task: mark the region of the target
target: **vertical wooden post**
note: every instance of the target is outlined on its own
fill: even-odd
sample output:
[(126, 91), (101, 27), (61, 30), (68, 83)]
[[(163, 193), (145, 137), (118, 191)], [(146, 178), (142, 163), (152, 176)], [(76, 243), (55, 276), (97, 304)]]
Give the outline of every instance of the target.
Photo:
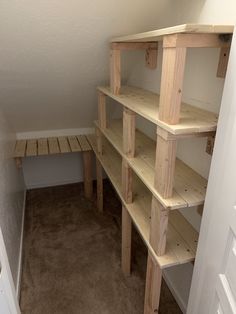
[(123, 273), (127, 276), (129, 276), (131, 271), (131, 246), (132, 226), (132, 221), (130, 216), (127, 210), (123, 204), (122, 209), (122, 267)]
[(163, 207), (161, 203), (153, 196), (152, 198), (151, 213), (150, 237), (150, 243), (153, 249), (159, 257), (160, 256), (165, 254), (166, 243), (167, 233), (168, 222), (169, 210)]
[(179, 122), (182, 92), (184, 74), (186, 54), (186, 48), (179, 47), (175, 47), (168, 45), (168, 36), (166, 36), (163, 41), (163, 51), (162, 74), (161, 81), (160, 98), (159, 115), (159, 119), (169, 124), (176, 124)]
[(89, 199), (91, 199), (92, 198), (93, 190), (92, 170), (92, 151), (83, 151), (83, 163), (84, 181), (84, 185), (85, 197)]
[(106, 108), (106, 95), (99, 91), (98, 94), (98, 118), (99, 126), (101, 129), (105, 129), (107, 126)]
[(146, 280), (145, 297), (144, 310), (144, 314), (154, 314), (158, 313), (160, 298), (161, 289), (162, 275), (162, 271), (160, 267), (154, 261), (150, 253), (148, 253), (148, 260), (147, 265)]
[(217, 71), (217, 77), (224, 78), (225, 78), (227, 70), (228, 63), (230, 51), (230, 47), (223, 47), (222, 49), (221, 47), (219, 61)]
[(99, 128), (96, 128), (96, 138), (97, 146), (97, 150), (99, 154), (102, 154), (103, 149), (102, 148), (102, 134)]
[(156, 43), (156, 47), (150, 46), (148, 49), (147, 47), (145, 55), (146, 67), (148, 67), (150, 69), (155, 69), (157, 67), (158, 51), (158, 43)]
[(154, 186), (157, 190), (162, 196), (163, 198), (167, 198), (172, 196), (174, 180), (175, 165), (176, 155), (177, 143), (176, 139), (167, 132), (157, 128), (156, 158), (155, 171), (155, 175)]
[(103, 212), (103, 173), (102, 166), (97, 157), (96, 160), (96, 167), (97, 185), (97, 205), (99, 212)]
[(128, 157), (133, 158), (135, 154), (135, 113), (132, 111), (124, 107), (123, 114), (123, 148), (124, 154)]
[(122, 191), (124, 199), (126, 203), (132, 203), (132, 170), (127, 161), (123, 159), (122, 162)]
[(121, 85), (121, 51), (118, 49), (114, 49), (111, 45), (110, 52), (110, 84), (111, 92), (116, 95), (119, 94)]

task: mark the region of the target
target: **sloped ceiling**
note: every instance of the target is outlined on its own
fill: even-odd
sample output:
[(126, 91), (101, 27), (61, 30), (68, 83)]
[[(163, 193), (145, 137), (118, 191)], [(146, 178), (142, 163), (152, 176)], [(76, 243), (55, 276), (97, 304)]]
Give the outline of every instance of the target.
[(29, 0), (2, 0), (0, 6), (0, 104), (13, 128), (18, 132), (86, 127), (92, 126), (92, 122), (96, 116), (96, 85), (108, 83), (109, 61), (108, 40), (114, 36), (149, 30), (157, 26), (157, 0), (146, 1), (140, 0), (92, 0), (88, 1), (74, 0), (39, 0), (35, 1)]

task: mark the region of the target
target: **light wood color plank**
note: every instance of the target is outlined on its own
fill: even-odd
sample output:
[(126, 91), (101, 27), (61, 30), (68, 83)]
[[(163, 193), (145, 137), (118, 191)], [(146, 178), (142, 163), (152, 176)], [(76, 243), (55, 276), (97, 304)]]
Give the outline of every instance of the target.
[(146, 67), (148, 67), (150, 69), (156, 69), (157, 65), (158, 52), (158, 48), (157, 46), (154, 48), (151, 47), (147, 49), (146, 50), (145, 58), (146, 62)]
[(194, 24), (182, 24), (184, 25), (179, 25), (171, 27), (165, 28), (160, 29), (147, 32), (130, 35), (114, 38), (110, 41), (113, 42), (144, 42), (157, 41), (162, 40), (165, 35), (180, 33), (202, 33), (207, 34), (205, 33), (226, 34), (232, 34), (234, 29), (234, 25), (214, 25)]
[(65, 136), (61, 137), (58, 137), (58, 141), (61, 154), (62, 153), (67, 153), (71, 152), (70, 147), (68, 142), (67, 137), (63, 137)]
[(158, 265), (155, 262), (152, 257), (150, 253), (148, 255), (147, 267), (146, 276), (145, 298), (144, 307), (144, 314), (154, 314), (158, 313), (160, 298), (161, 289), (162, 277), (162, 271)]
[(123, 157), (122, 164), (122, 186), (123, 196), (127, 204), (128, 203), (132, 203), (133, 199), (132, 192), (132, 169), (124, 158)]
[(96, 135), (97, 151), (98, 149), (99, 154), (102, 154), (102, 149), (103, 151), (102, 146), (102, 133), (98, 127), (98, 124), (95, 130), (96, 134)]
[(80, 152), (82, 150), (76, 136), (68, 136), (68, 140), (70, 147), (71, 152)]
[(132, 111), (126, 108), (124, 108), (123, 113), (123, 148), (124, 154), (128, 157), (133, 158), (135, 154), (135, 113)]
[(217, 114), (198, 108), (183, 103), (181, 104), (180, 119), (178, 124), (172, 125), (166, 123), (160, 120), (159, 115), (159, 95), (139, 88), (127, 86), (121, 88), (121, 92), (120, 95), (115, 95), (111, 93), (109, 87), (98, 87), (98, 89), (122, 105), (138, 114), (169, 132), (173, 134), (178, 135), (180, 138), (189, 135), (198, 135), (202, 132), (205, 137), (205, 132), (211, 132), (216, 131), (218, 116)]
[(48, 138), (49, 153), (52, 154), (56, 154), (60, 153), (59, 145), (58, 144), (58, 139), (55, 137), (52, 137)]
[(219, 34), (172, 34), (174, 35), (170, 35), (164, 36), (163, 41), (163, 48), (171, 48), (175, 47), (188, 48), (208, 48), (206, 47), (212, 48), (229, 47), (231, 43), (231, 35), (225, 35), (219, 36)]
[(83, 151), (82, 156), (83, 154), (83, 167), (84, 181), (84, 185), (85, 197), (89, 199), (91, 199), (93, 194), (93, 189), (92, 170), (92, 151)]
[(221, 48), (217, 72), (217, 77), (224, 78), (225, 78), (227, 70), (228, 63), (230, 51), (230, 47), (222, 48)]
[(26, 153), (26, 140), (19, 140), (16, 142), (14, 156), (15, 158), (20, 157), (18, 158), (25, 157)]
[(131, 246), (132, 226), (132, 221), (130, 216), (127, 210), (123, 204), (122, 209), (122, 270), (125, 276), (129, 276), (131, 272)]
[(116, 95), (119, 94), (121, 85), (121, 51), (117, 49), (110, 49), (110, 88), (112, 93)]
[(164, 140), (161, 136), (157, 135), (156, 153), (155, 172), (154, 186), (163, 198), (168, 198), (172, 196), (174, 183), (175, 169), (176, 154), (177, 144), (176, 140)]
[(39, 157), (41, 155), (48, 155), (48, 143), (47, 138), (42, 138), (38, 139), (38, 153)]
[(152, 197), (151, 211), (151, 215), (150, 236), (150, 243), (154, 250), (157, 255), (160, 256), (165, 254), (166, 245), (166, 241), (168, 224), (169, 210), (163, 207), (158, 200), (154, 197)]
[(83, 152), (84, 151), (90, 151), (91, 149), (91, 147), (85, 135), (78, 135), (77, 138), (78, 141)]
[(122, 202), (128, 211), (133, 222), (144, 241), (150, 253), (161, 268), (165, 268), (193, 261), (195, 257), (197, 245), (198, 235), (197, 233), (187, 220), (177, 211), (170, 211), (169, 218), (169, 222), (167, 236), (166, 253), (161, 256), (157, 256), (150, 243), (150, 230), (151, 202), (152, 196), (151, 194), (134, 173), (133, 176), (133, 192), (135, 196), (133, 203), (127, 204), (124, 199), (122, 193), (122, 181), (120, 168), (122, 160), (120, 156), (105, 138), (104, 141), (103, 155), (98, 154), (96, 146), (96, 140), (95, 136), (90, 136), (89, 139), (90, 143), (93, 148), (97, 158), (98, 158), (114, 187)]
[(157, 49), (158, 44), (156, 43), (158, 42), (148, 42), (144, 43), (140, 42), (130, 42), (132, 43), (126, 42), (117, 42), (119, 43), (113, 42), (115, 43), (111, 43), (110, 47), (111, 49), (120, 50), (138, 50)]
[(103, 172), (101, 164), (98, 158), (96, 158), (96, 168), (97, 186), (97, 205), (99, 212), (103, 212)]
[(37, 156), (37, 140), (33, 139), (29, 139), (31, 140), (27, 140), (26, 151), (26, 156), (28, 157), (33, 156)]
[(103, 129), (105, 129), (107, 126), (106, 106), (106, 95), (99, 91), (98, 92), (98, 116), (99, 126)]
[(136, 153), (135, 158), (127, 158), (123, 151), (122, 128), (122, 120), (111, 120), (109, 126), (103, 133), (107, 139), (114, 147), (117, 151), (128, 163), (133, 170), (146, 186), (165, 208), (173, 209), (189, 207), (200, 205), (204, 203), (206, 191), (207, 180), (202, 177), (180, 160), (176, 160), (174, 188), (172, 197), (165, 199), (158, 193), (154, 186), (155, 163), (156, 155), (156, 142), (151, 139), (141, 132), (136, 129), (136, 145), (135, 149)]
[(182, 91), (184, 74), (186, 54), (186, 48), (164, 48), (163, 51), (162, 74), (161, 78), (160, 99), (159, 115), (159, 119), (169, 124), (178, 124), (180, 119), (180, 112), (182, 95)]

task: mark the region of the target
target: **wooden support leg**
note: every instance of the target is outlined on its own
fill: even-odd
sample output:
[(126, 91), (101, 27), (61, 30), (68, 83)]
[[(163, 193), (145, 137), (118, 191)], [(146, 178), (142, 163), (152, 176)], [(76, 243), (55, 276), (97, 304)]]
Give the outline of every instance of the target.
[(229, 57), (230, 51), (230, 47), (225, 47), (221, 48), (219, 61), (218, 66), (217, 73), (217, 77), (224, 78), (225, 78), (228, 64)]
[(158, 192), (165, 198), (171, 197), (172, 195), (174, 180), (175, 163), (176, 157), (176, 152), (177, 144), (176, 140), (172, 138), (166, 139), (161, 136), (157, 133), (156, 155), (155, 174), (155, 178), (154, 185)]
[(96, 157), (96, 167), (97, 185), (97, 205), (99, 212), (103, 212), (103, 175), (102, 166), (99, 160)]
[(124, 199), (126, 202), (127, 203), (132, 203), (132, 170), (128, 163), (123, 158), (122, 163), (122, 190)]
[(150, 236), (150, 243), (152, 247), (158, 256), (164, 255), (165, 254), (166, 242), (167, 232), (168, 222), (169, 210), (163, 207), (159, 201), (153, 196), (152, 199), (151, 215)]
[(126, 108), (124, 108), (123, 113), (123, 150), (127, 157), (133, 158), (135, 154), (135, 113), (132, 111)]
[(176, 124), (179, 122), (182, 92), (183, 81), (185, 64), (186, 52), (186, 48), (173, 47), (169, 48), (163, 48), (163, 57), (162, 72), (161, 83), (160, 96), (159, 119), (169, 124)]
[(147, 269), (146, 278), (145, 298), (144, 309), (144, 314), (154, 314), (158, 313), (160, 297), (161, 289), (162, 275), (162, 271), (158, 265), (154, 262), (152, 257), (149, 252), (148, 255)]
[(97, 146), (97, 150), (99, 154), (102, 154), (102, 134), (99, 128), (96, 128), (96, 138)]
[(123, 204), (122, 209), (122, 267), (123, 273), (127, 276), (129, 276), (131, 271), (131, 243), (132, 227), (132, 223), (131, 218), (127, 210)]
[(115, 49), (111, 48), (110, 53), (110, 84), (111, 92), (116, 95), (119, 94), (121, 85), (121, 52), (119, 49)]
[(99, 125), (101, 129), (105, 129), (107, 126), (106, 108), (106, 95), (99, 91), (98, 94), (98, 119)]
[(84, 185), (85, 197), (89, 199), (91, 199), (92, 198), (93, 190), (92, 170), (92, 151), (85, 151), (81, 154), (83, 154), (83, 163), (84, 181)]

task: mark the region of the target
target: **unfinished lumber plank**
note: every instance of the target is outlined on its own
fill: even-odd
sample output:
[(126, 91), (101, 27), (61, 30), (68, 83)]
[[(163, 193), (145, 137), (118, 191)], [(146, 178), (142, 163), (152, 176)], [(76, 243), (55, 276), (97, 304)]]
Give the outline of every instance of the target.
[(186, 48), (164, 48), (163, 51), (162, 74), (161, 79), (160, 100), (159, 113), (159, 119), (169, 124), (176, 124), (179, 122), (181, 105), (182, 93), (183, 82), (185, 65), (186, 53)]
[(67, 139), (67, 137), (63, 136), (59, 137), (58, 136), (58, 141), (61, 154), (62, 153), (67, 153), (71, 152)]
[(110, 49), (110, 88), (112, 93), (116, 95), (119, 94), (121, 85), (121, 54), (120, 50), (116, 49)]
[(96, 168), (97, 186), (97, 205), (99, 212), (103, 212), (103, 171), (102, 166), (98, 158), (96, 158)]
[(153, 49), (157, 49), (157, 42), (144, 42), (146, 43), (138, 42), (114, 42), (110, 44), (111, 49), (122, 50), (142, 50)]
[(123, 204), (122, 209), (122, 270), (125, 276), (129, 276), (131, 272), (131, 246), (132, 228), (132, 221), (130, 216), (127, 210)]
[(148, 253), (147, 269), (146, 276), (145, 298), (144, 309), (144, 314), (154, 314), (158, 313), (160, 298), (161, 289), (162, 277), (162, 271), (161, 269), (153, 259), (150, 253)]
[(71, 151), (74, 152), (80, 152), (81, 150), (81, 148), (76, 136), (68, 136), (68, 140), (70, 147)]
[(103, 93), (99, 91), (98, 92), (98, 117), (99, 125), (101, 129), (105, 129), (107, 126), (106, 108), (106, 98), (107, 96)]
[(135, 154), (135, 113), (129, 109), (128, 109), (124, 107), (123, 112), (123, 148), (124, 154), (128, 157), (133, 158)]
[(96, 137), (97, 149), (99, 154), (102, 154), (103, 149), (102, 140), (102, 133), (101, 131), (97, 126), (95, 131), (96, 133)]
[(166, 244), (167, 234), (168, 222), (169, 210), (163, 207), (157, 199), (153, 196), (152, 198), (151, 213), (150, 235), (150, 243), (154, 250), (157, 255), (160, 256), (165, 254)]
[(84, 185), (85, 197), (89, 199), (93, 198), (92, 197), (93, 191), (92, 170), (92, 151), (83, 151), (83, 165), (84, 181)]
[(26, 151), (26, 156), (37, 156), (37, 140), (35, 139), (29, 139), (31, 140), (27, 140)]
[(38, 139), (38, 155), (48, 155), (48, 143), (47, 138), (42, 138)]
[(58, 139), (55, 137), (52, 137), (48, 138), (49, 153), (52, 154), (56, 154), (60, 153), (59, 145), (58, 144)]
[(156, 69), (157, 65), (158, 51), (158, 45), (157, 42), (155, 47), (150, 47), (146, 49), (145, 57), (146, 63), (146, 67), (148, 67), (150, 69)]
[(175, 169), (176, 154), (177, 144), (176, 140), (172, 139), (168, 140), (163, 139), (160, 135), (157, 134), (156, 153), (155, 169), (155, 173), (154, 186), (157, 190), (162, 196), (164, 198), (168, 198), (172, 196), (173, 192), (174, 181)]
[(125, 159), (123, 157), (122, 162), (122, 188), (123, 196), (127, 204), (128, 203), (132, 203), (132, 198), (133, 200), (132, 193), (132, 170), (131, 168)]
[(91, 147), (88, 141), (87, 140), (86, 136), (84, 135), (78, 135), (77, 138), (81, 147), (82, 151), (90, 151), (91, 149)]
[(15, 151), (14, 156), (17, 157), (22, 158), (20, 157), (25, 157), (26, 151), (26, 140), (18, 140), (16, 143), (15, 147)]
[(224, 78), (225, 78), (227, 70), (228, 63), (230, 51), (230, 47), (223, 47), (225, 48), (221, 48), (217, 72), (217, 77)]

